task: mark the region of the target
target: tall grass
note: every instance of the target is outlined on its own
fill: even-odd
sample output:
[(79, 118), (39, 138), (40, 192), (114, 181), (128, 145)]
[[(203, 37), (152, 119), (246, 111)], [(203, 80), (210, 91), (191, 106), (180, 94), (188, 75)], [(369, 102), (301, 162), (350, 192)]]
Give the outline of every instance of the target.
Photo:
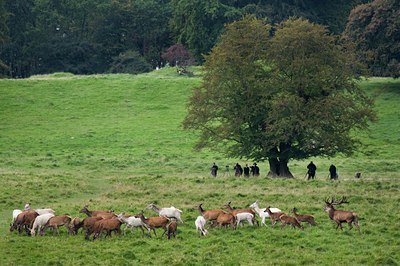
[[(399, 155), (399, 117), (400, 81), (374, 78), (361, 82), (361, 86), (375, 101), (379, 119), (368, 131), (359, 135), (361, 142), (360, 148), (353, 157), (311, 158), (317, 165), (317, 180), (308, 182), (303, 179), (308, 161), (291, 161), (289, 165), (296, 178), (292, 180), (266, 179), (267, 164), (260, 161), (261, 177), (245, 179), (224, 174), (224, 165), (237, 163), (253, 163), (208, 151), (196, 152), (192, 149), (197, 135), (182, 130), (181, 122), (185, 114), (185, 105), (192, 88), (201, 82), (200, 70), (195, 69), (196, 77), (178, 76), (172, 68), (143, 75), (109, 75), (77, 76), (59, 73), (22, 80), (0, 80), (0, 194), (0, 265), (71, 265), (75, 264), (104, 265), (170, 264), (177, 265), (195, 264), (294, 265), (304, 264), (311, 265), (396, 265), (400, 263), (399, 249), (400, 235), (398, 228), (400, 195)], [(69, 236), (63, 228), (59, 237), (48, 233), (43, 237), (32, 238), (8, 232), (12, 210), (23, 206), (28, 201), (35, 207), (52, 207), (60, 214), (85, 217), (78, 212), (87, 203), (90, 209), (109, 209), (134, 214), (144, 210), (147, 216), (156, 215), (145, 208), (151, 201), (161, 206), (173, 205), (183, 210), (184, 224), (179, 224), (177, 240), (142, 237), (140, 230), (126, 235), (92, 242), (84, 241), (83, 235)], [(270, 205), (286, 211), (296, 206), (301, 213), (314, 213), (318, 226), (312, 227), (306, 226), (304, 231), (275, 227), (254, 228), (246, 226), (235, 231), (224, 229), (211, 229), (209, 236), (202, 238), (195, 234), (194, 221), (198, 214), (196, 207), (201, 202), (206, 209), (219, 208), (230, 200), (235, 207), (246, 207), (258, 199), (263, 207)], [(336, 231), (334, 225), (323, 211), (323, 198), (332, 195), (347, 195), (351, 203), (341, 208), (359, 213), (362, 233), (355, 231)], [(339, 168), (340, 182), (327, 181), (328, 168), (332, 162)], [(210, 178), (209, 169), (214, 160), (221, 168), (217, 178)], [(354, 172), (362, 172), (362, 179), (354, 179)]]

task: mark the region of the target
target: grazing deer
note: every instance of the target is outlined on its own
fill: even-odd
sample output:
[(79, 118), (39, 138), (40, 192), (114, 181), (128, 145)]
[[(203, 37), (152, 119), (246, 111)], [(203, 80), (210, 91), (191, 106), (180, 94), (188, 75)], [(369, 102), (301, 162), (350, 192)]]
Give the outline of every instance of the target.
[(353, 226), (351, 225), (354, 224), (357, 228), (360, 233), (360, 228), (358, 222), (358, 216), (355, 212), (338, 210), (335, 209), (334, 205), (338, 205), (350, 202), (346, 201), (346, 197), (342, 197), (341, 201), (337, 201), (333, 196), (331, 199), (327, 198), (325, 201), (326, 205), (324, 209), (328, 214), (330, 219), (335, 221), (337, 225), (336, 228), (337, 230), (340, 226), (341, 231), (343, 229), (341, 224), (346, 222), (349, 226), (349, 230), (351, 230)]

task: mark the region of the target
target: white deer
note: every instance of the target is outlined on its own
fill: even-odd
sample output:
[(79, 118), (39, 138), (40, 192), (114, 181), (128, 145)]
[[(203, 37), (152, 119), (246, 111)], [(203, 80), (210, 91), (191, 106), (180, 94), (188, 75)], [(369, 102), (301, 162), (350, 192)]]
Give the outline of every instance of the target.
[[(258, 201), (257, 199), (257, 201), (250, 205), (249, 207), (253, 209), (257, 212), (261, 219), (261, 224), (267, 226), (265, 223), (265, 218), (269, 218), (269, 216), (268, 212), (265, 212), (266, 208), (259, 208)], [(280, 209), (276, 208), (270, 208), (271, 213), (282, 212)]]
[(205, 227), (206, 222), (205, 218), (202, 216), (198, 216), (196, 220), (195, 219), (196, 232), (200, 232), (201, 235), (204, 236), (208, 234), (207, 228), (206, 230)]
[(152, 203), (147, 206), (147, 209), (151, 209), (158, 213), (160, 217), (161, 216), (164, 216), (168, 218), (174, 218), (178, 220), (183, 223), (181, 216), (182, 211), (172, 206), (168, 208), (159, 208), (153, 203)]

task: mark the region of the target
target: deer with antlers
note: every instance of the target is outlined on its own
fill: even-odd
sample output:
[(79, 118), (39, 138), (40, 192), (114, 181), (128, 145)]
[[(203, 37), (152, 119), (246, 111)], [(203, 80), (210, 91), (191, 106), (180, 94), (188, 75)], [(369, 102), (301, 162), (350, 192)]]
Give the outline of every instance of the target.
[(328, 214), (331, 220), (333, 220), (337, 223), (336, 229), (340, 228), (342, 231), (343, 229), (341, 224), (346, 222), (349, 226), (349, 230), (351, 230), (353, 226), (352, 227), (353, 223), (357, 228), (360, 233), (360, 228), (358, 222), (358, 217), (357, 213), (349, 211), (337, 210), (336, 210), (334, 206), (337, 205), (346, 204), (344, 203), (349, 203), (346, 198), (347, 197), (343, 197), (338, 202), (333, 196), (330, 200), (328, 197), (325, 201), (326, 205), (324, 209)]

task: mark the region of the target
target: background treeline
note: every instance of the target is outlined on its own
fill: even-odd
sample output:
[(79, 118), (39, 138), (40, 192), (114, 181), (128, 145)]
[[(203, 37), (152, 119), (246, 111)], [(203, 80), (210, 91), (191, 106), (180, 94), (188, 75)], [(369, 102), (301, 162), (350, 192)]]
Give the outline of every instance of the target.
[(291, 16), (303, 17), (328, 27), (333, 34), (341, 34), (345, 29), (350, 12), (355, 6), (371, 1), (363, 0), (332, 0), (328, 1), (308, 0), (272, 0), (266, 1), (232, 0), (65, 0), (0, 0), (0, 67), (2, 75), (14, 77), (27, 77), (34, 74), (50, 73), (60, 71), (82, 74), (117, 72), (138, 73), (148, 71), (163, 64), (162, 53), (176, 43), (181, 43), (189, 50), (196, 61), (201, 64), (202, 54), (208, 53), (215, 44), (225, 24), (241, 18), (245, 14), (252, 14), (273, 24), (281, 22)]

